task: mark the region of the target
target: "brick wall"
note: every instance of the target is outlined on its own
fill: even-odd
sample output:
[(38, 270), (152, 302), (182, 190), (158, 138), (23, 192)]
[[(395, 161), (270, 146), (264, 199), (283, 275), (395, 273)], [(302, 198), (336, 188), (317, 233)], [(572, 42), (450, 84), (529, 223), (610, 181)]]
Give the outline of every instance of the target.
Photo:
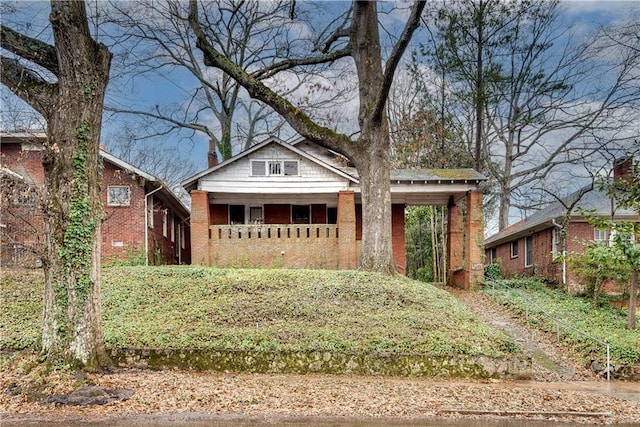
[[(116, 260), (125, 260), (135, 257), (143, 257), (145, 248), (145, 189), (138, 184), (132, 175), (116, 167), (108, 162), (104, 162), (103, 179), (101, 198), (104, 208), (105, 214), (102, 224), (102, 262), (110, 262)], [(130, 204), (126, 206), (108, 206), (107, 201), (108, 186), (125, 186), (130, 188)]]

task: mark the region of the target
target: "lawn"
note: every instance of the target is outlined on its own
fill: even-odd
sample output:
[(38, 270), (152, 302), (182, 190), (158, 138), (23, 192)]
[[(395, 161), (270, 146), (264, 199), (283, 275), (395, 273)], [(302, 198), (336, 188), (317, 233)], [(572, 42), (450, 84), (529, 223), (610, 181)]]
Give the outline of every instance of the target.
[[(357, 271), (227, 269), (175, 267), (112, 267), (102, 269), (103, 327), (106, 346), (114, 348), (141, 347), (160, 349), (208, 349), (254, 351), (335, 351), (364, 354), (372, 353), (421, 354), (433, 356), (460, 355), (503, 356), (518, 352), (517, 346), (503, 333), (489, 327), (446, 292), (431, 285), (407, 279)], [(38, 346), (42, 301), (43, 276), (40, 271), (9, 272), (2, 272), (2, 305), (0, 309), (0, 348), (20, 349)]]

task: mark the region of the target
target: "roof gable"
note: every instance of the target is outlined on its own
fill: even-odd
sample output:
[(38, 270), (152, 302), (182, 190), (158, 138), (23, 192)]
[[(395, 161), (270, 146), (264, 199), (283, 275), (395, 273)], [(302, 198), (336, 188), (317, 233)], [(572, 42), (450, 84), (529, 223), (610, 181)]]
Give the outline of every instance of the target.
[[(182, 185), (188, 191), (194, 189), (198, 185), (198, 181), (214, 174), (219, 173), (224, 169), (228, 168), (252, 157), (256, 158), (260, 157), (260, 151), (266, 151), (269, 147), (273, 147), (279, 150), (285, 150), (318, 166), (336, 176), (358, 184), (358, 179), (347, 172), (325, 162), (294, 146), (275, 137), (271, 137), (260, 143), (227, 160), (209, 168), (183, 181)], [(264, 157), (266, 160), (269, 156)]]

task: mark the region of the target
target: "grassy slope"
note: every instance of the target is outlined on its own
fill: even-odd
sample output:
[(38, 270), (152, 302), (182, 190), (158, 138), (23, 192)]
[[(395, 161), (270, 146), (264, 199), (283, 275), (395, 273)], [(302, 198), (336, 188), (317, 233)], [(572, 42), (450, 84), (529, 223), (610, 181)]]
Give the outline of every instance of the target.
[[(291, 270), (228, 270), (193, 267), (116, 267), (103, 269), (103, 328), (107, 345), (114, 347), (203, 348), (256, 350), (339, 350), (349, 352), (389, 352), (438, 355), (463, 354), (501, 355), (516, 348), (509, 338), (485, 325), (446, 292), (429, 285), (400, 277), (391, 278), (371, 273), (347, 271)], [(16, 274), (2, 273), (3, 302), (0, 311), (0, 347), (22, 348), (37, 345), (41, 309), (42, 277), (39, 272)]]

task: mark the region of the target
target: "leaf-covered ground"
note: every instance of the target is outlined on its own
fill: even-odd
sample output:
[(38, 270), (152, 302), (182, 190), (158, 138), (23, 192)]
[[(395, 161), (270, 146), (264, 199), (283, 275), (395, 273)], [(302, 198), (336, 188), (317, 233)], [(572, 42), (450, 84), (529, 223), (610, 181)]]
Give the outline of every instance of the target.
[[(206, 348), (235, 350), (294, 351), (329, 350), (359, 353), (380, 352), (437, 355), (457, 354), (498, 356), (519, 351), (507, 335), (488, 326), (446, 292), (427, 284), (403, 278), (355, 271), (285, 270), (232, 270), (192, 267), (115, 267), (103, 269), (102, 297), (103, 329), (107, 347)], [(0, 310), (0, 347), (17, 349), (37, 346), (41, 316), (42, 278), (39, 272), (7, 273), (2, 276), (4, 301)]]

